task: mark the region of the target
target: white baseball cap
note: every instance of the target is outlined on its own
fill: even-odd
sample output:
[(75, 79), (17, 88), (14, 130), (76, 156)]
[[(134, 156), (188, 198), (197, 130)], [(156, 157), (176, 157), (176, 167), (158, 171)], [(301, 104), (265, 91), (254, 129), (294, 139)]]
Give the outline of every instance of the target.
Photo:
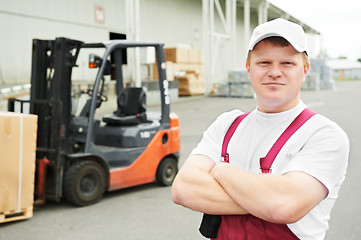
[(277, 19), (261, 24), (255, 28), (251, 37), (248, 50), (253, 50), (255, 45), (264, 39), (270, 37), (281, 37), (288, 41), (298, 52), (308, 52), (307, 46), (306, 35), (302, 27), (299, 25), (281, 18), (277, 18)]

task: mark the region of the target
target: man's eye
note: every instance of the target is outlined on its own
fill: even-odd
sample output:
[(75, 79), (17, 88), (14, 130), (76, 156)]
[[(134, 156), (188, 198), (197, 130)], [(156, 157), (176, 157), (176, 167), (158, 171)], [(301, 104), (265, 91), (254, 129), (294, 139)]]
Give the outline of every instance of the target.
[(294, 63), (292, 62), (284, 62), (284, 65), (294, 65)]
[(258, 63), (261, 65), (267, 65), (271, 63), (267, 61), (266, 61), (262, 61)]

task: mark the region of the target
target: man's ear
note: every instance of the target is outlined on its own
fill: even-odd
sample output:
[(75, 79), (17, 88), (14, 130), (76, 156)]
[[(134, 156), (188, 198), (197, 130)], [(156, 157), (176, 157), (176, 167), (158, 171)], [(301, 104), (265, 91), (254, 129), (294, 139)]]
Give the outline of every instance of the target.
[(310, 65), (309, 64), (305, 64), (304, 67), (304, 73), (306, 76), (309, 71), (310, 67)]
[(247, 61), (246, 63), (246, 69), (249, 74), (250, 71), (250, 65)]
[(303, 82), (307, 81), (306, 80), (306, 77), (309, 71), (310, 65), (309, 64), (305, 64), (304, 67), (304, 77)]

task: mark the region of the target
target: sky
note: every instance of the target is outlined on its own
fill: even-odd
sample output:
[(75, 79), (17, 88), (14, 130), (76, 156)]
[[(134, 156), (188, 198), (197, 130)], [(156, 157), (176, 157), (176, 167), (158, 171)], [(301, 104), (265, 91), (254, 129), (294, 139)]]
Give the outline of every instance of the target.
[(320, 44), (330, 58), (346, 57), (347, 59), (354, 60), (361, 58), (361, 0), (275, 0), (268, 0), (270, 3), (287, 12), (294, 17), (321, 33)]

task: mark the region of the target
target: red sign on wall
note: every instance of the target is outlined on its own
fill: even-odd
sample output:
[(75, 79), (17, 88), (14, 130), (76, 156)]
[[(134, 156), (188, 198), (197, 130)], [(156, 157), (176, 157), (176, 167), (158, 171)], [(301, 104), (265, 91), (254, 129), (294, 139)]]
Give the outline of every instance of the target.
[(105, 13), (104, 8), (99, 6), (95, 6), (95, 22), (98, 23), (104, 24), (105, 22)]

